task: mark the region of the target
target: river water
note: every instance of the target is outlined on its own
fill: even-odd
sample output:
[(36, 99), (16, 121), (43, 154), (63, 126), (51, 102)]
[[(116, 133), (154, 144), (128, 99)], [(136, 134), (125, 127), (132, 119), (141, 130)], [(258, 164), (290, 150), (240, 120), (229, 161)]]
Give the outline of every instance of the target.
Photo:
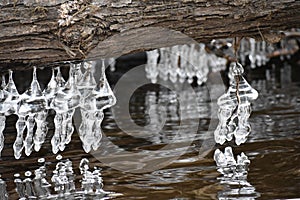
[[(176, 91), (181, 94), (185, 94), (184, 105), (179, 105), (176, 93), (163, 86), (148, 84), (138, 88), (130, 98), (128, 109), (133, 122), (141, 127), (148, 125), (147, 129), (131, 127), (130, 123), (121, 108), (125, 104), (118, 104), (111, 110), (106, 111), (102, 126), (104, 134), (103, 142), (99, 152), (87, 154), (82, 150), (81, 143), (76, 131), (73, 135), (72, 141), (61, 154), (64, 159), (68, 159), (72, 161), (74, 169), (76, 187), (80, 188), (81, 175), (78, 168), (81, 158), (88, 158), (90, 162), (90, 167), (100, 167), (105, 191), (112, 192), (111, 197), (118, 199), (254, 199), (293, 199), (300, 198), (300, 74), (300, 62), (295, 55), (291, 61), (282, 61), (276, 60), (268, 63), (268, 66), (246, 72), (246, 77), (249, 82), (259, 93), (259, 97), (253, 104), (253, 111), (250, 119), (252, 131), (246, 143), (239, 146), (229, 143), (233, 148), (235, 154), (245, 153), (251, 161), (246, 185), (236, 185), (223, 179), (216, 169), (216, 165), (213, 159), (213, 153), (216, 148), (223, 149), (226, 145), (221, 146), (211, 143), (213, 132), (216, 109), (213, 105), (217, 98), (212, 93), (207, 85), (199, 86), (193, 85), (193, 89), (197, 97), (197, 107), (190, 106), (194, 100), (189, 94), (186, 88), (191, 88), (184, 84)], [(18, 199), (19, 197), (15, 189), (14, 174), (18, 173), (23, 176), (26, 171), (33, 171), (38, 168), (38, 158), (46, 158), (47, 178), (49, 183), (57, 161), (51, 150), (51, 145), (50, 141), (53, 134), (53, 116), (48, 118), (50, 130), (40, 152), (33, 152), (29, 158), (23, 154), (20, 160), (14, 160), (12, 145), (15, 139), (15, 128), (16, 116), (9, 116), (6, 121), (7, 125), (4, 131), (5, 141), (5, 146), (1, 156), (0, 167), (0, 173), (6, 182), (9, 199)], [(109, 82), (114, 86), (122, 75), (126, 76), (129, 69), (144, 62), (144, 58), (135, 60), (130, 57), (126, 59), (120, 59), (115, 72), (107, 70)], [(16, 72), (15, 77), (17, 87), (21, 91), (30, 85), (30, 73)], [(51, 74), (49, 70), (38, 71), (40, 82), (46, 84)], [(128, 79), (126, 84), (136, 84), (136, 79)], [(136, 76), (144, 76), (142, 70), (137, 72)], [(119, 101), (122, 96), (121, 91), (116, 96)], [(117, 123), (127, 129), (123, 130), (118, 127)], [(51, 192), (56, 193), (51, 186)], [(161, 128), (161, 121), (165, 122)], [(180, 113), (184, 109), (184, 114)]]

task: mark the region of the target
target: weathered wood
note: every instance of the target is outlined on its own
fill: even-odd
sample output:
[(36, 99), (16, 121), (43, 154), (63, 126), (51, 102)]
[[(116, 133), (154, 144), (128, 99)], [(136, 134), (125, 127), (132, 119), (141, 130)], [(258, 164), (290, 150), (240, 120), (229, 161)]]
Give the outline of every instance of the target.
[[(70, 60), (83, 59), (89, 57), (114, 57), (134, 52), (193, 41), (192, 38), (199, 42), (206, 42), (212, 39), (240, 36), (264, 37), (264, 39), (273, 41), (278, 39), (279, 31), (300, 26), (300, 1), (294, 0), (235, 0), (231, 1), (225, 0), (185, 0), (181, 1), (177, 0), (162, 1), (150, 0), (26, 0), (1, 0), (0, 5), (0, 70), (17, 67)], [(73, 2), (73, 8), (68, 10), (64, 8)]]

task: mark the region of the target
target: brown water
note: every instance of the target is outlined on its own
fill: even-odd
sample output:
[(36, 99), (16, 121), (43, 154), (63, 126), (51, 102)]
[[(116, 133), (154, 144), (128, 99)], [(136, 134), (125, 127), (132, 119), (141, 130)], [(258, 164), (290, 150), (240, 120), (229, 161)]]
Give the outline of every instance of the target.
[[(232, 144), (235, 154), (245, 153), (251, 160), (248, 176), (249, 187), (230, 184), (219, 179), (220, 175), (216, 170), (215, 162), (212, 158), (215, 148), (222, 148), (226, 146), (213, 145), (208, 151), (205, 157), (199, 157), (199, 149), (207, 140), (207, 135), (212, 139), (213, 131), (208, 129), (211, 123), (212, 103), (206, 86), (195, 86), (194, 89), (199, 98), (200, 113), (193, 113), (194, 108), (186, 108), (186, 116), (180, 116), (175, 93), (159, 85), (148, 85), (138, 88), (131, 98), (129, 110), (132, 118), (136, 123), (142, 126), (149, 124), (152, 116), (152, 132), (138, 132), (133, 130), (128, 134), (118, 128), (110, 110), (107, 111), (102, 127), (106, 137), (103, 142), (100, 154), (93, 155), (84, 153), (81, 143), (75, 131), (72, 141), (61, 155), (71, 160), (76, 174), (79, 174), (78, 166), (81, 159), (85, 157), (89, 159), (92, 166), (98, 166), (102, 168), (102, 175), (104, 183), (104, 190), (121, 194), (116, 199), (243, 199), (293, 199), (300, 198), (300, 82), (299, 74), (300, 64), (296, 59), (292, 66), (287, 63), (281, 63), (272, 68), (270, 64), (268, 72), (259, 69), (248, 73), (248, 79), (253, 87), (259, 91), (259, 98), (254, 104), (251, 118), (252, 132), (246, 143), (239, 146)], [(47, 139), (39, 153), (34, 152), (30, 157), (22, 156), (20, 160), (14, 160), (12, 145), (15, 139), (15, 128), (16, 116), (10, 116), (7, 120), (7, 125), (4, 132), (5, 138), (5, 144), (0, 163), (0, 173), (7, 184), (10, 199), (18, 199), (12, 177), (16, 173), (24, 174), (28, 169), (32, 171), (37, 168), (37, 159), (43, 157), (47, 162), (47, 175), (50, 181), (56, 162), (56, 155), (52, 154), (50, 141), (53, 134), (53, 119), (49, 118), (50, 128)], [(184, 150), (183, 155), (172, 161), (165, 167), (144, 173), (133, 173), (116, 170), (113, 163), (109, 166), (95, 158), (100, 155), (104, 155), (113, 161), (120, 160), (120, 165), (127, 166), (129, 171), (139, 163), (129, 161), (143, 160), (143, 156), (152, 156), (150, 162), (155, 166), (168, 159), (172, 160), (174, 153)], [(105, 152), (105, 149), (113, 150), (112, 143), (128, 152), (122, 156), (113, 153)], [(118, 71), (109, 74), (110, 81), (114, 83), (123, 72), (120, 64)], [(166, 119), (166, 123), (161, 131), (155, 129), (160, 127), (155, 122), (154, 115), (158, 123), (163, 115)], [(185, 119), (183, 134), (173, 139), (176, 132), (182, 125), (178, 122)], [(171, 143), (175, 144), (167, 152), (161, 148)], [(194, 130), (195, 126), (199, 126), (195, 137), (188, 132)], [(18, 88), (27, 86), (19, 77)], [(76, 176), (76, 184), (79, 189), (81, 176)], [(133, 158), (131, 153), (140, 153), (141, 158)], [(151, 103), (156, 102), (152, 112), (148, 113)], [(115, 109), (114, 114), (118, 114), (118, 109)], [(184, 149), (184, 144), (189, 148)], [(247, 193), (243, 189), (248, 189)]]

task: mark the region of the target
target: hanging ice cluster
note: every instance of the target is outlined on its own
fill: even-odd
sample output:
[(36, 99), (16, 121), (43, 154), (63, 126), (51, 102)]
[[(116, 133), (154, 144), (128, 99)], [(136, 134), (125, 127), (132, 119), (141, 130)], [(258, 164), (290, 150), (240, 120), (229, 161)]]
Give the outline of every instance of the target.
[[(105, 74), (105, 67), (103, 63), (102, 73), (98, 85), (93, 76), (93, 68), (96, 62), (86, 62), (77, 64), (71, 64), (69, 74), (69, 80), (65, 83), (59, 68), (52, 70), (52, 77), (46, 88), (42, 91), (37, 79), (36, 68), (33, 71), (33, 78), (30, 87), (20, 96), (13, 80), (13, 72), (9, 71), (9, 79), (7, 85), (3, 76), (0, 93), (0, 153), (3, 148), (4, 142), (3, 131), (5, 127), (5, 120), (7, 115), (16, 114), (18, 118), (16, 125), (17, 135), (13, 146), (15, 158), (20, 159), (23, 149), (25, 149), (25, 153), (28, 157), (33, 150), (39, 151), (44, 142), (48, 131), (47, 122), (48, 111), (51, 109), (56, 112), (54, 120), (55, 127), (54, 134), (51, 140), (53, 154), (64, 150), (66, 145), (70, 143), (74, 128), (72, 122), (72, 118), (76, 108), (80, 108), (82, 115), (82, 123), (79, 131), (79, 135), (83, 143), (84, 150), (88, 152), (92, 149), (96, 150), (99, 146), (102, 135), (101, 128), (101, 123), (103, 119), (103, 110), (115, 104), (116, 100), (114, 95), (107, 81)], [(82, 75), (81, 66), (85, 67), (85, 73)]]
[(268, 45), (267, 47), (267, 43), (264, 41), (254, 41), (256, 40), (252, 38), (246, 39), (245, 38), (241, 40), (239, 52), (239, 57), (242, 64), (243, 65), (247, 64), (246, 63), (246, 58), (248, 57), (250, 61), (250, 64), (251, 68), (262, 67), (260, 66), (266, 65), (266, 64), (269, 60), (268, 54), (272, 52), (274, 49), (272, 45)]
[(83, 75), (82, 80), (78, 87), (82, 90), (83, 97), (81, 103), (81, 110), (82, 122), (79, 128), (79, 135), (83, 143), (83, 147), (86, 152), (88, 152), (92, 149), (95, 150), (99, 147), (102, 136), (101, 125), (104, 115), (103, 110), (112, 106), (116, 103), (116, 99), (107, 81), (105, 74), (105, 64), (103, 59), (102, 61), (102, 68), (101, 77), (97, 85), (91, 73), (91, 70), (87, 69), (85, 74)]
[[(82, 177), (80, 181), (81, 183), (81, 188), (76, 188), (75, 182), (76, 176), (73, 169), (72, 162), (67, 159), (63, 161), (61, 155), (57, 156), (58, 161), (54, 170), (52, 174), (51, 180), (52, 184), (47, 181), (47, 170), (44, 157), (38, 160), (40, 167), (33, 172), (29, 171), (24, 172), (25, 178), (22, 178), (20, 174), (14, 174), (14, 182), (16, 187), (16, 191), (18, 194), (20, 199), (58, 199), (62, 198), (73, 199), (85, 199), (89, 197), (94, 197), (98, 199), (105, 197), (108, 193), (103, 190), (103, 183), (100, 171), (100, 169), (96, 168), (92, 171), (90, 171), (89, 166), (89, 161), (85, 158), (82, 159), (80, 163), (79, 169), (81, 173)], [(1, 200), (5, 200), (9, 198), (8, 197), (5, 181), (0, 178), (0, 196)], [(55, 194), (51, 194), (54, 188)]]
[(178, 81), (182, 83), (187, 79), (189, 83), (193, 83), (193, 78), (196, 77), (197, 79), (197, 84), (200, 85), (206, 82), (208, 74), (211, 68), (212, 71), (219, 71), (226, 68), (227, 59), (222, 58), (218, 57), (214, 54), (210, 54), (206, 52), (204, 44), (193, 44), (189, 45), (179, 45), (171, 47), (165, 48), (155, 49), (155, 50), (146, 52), (147, 54), (147, 63), (145, 69), (146, 73), (146, 77), (151, 80), (152, 83), (156, 83), (159, 78), (165, 81), (169, 80), (174, 83)]
[(251, 130), (250, 123), (248, 122), (251, 112), (251, 102), (258, 97), (258, 92), (250, 86), (242, 75), (244, 70), (241, 64), (237, 63), (232, 63), (229, 74), (230, 81), (230, 85), (228, 91), (219, 98), (217, 103), (219, 107), (218, 117), (219, 119), (219, 123), (214, 133), (215, 141), (220, 144), (223, 144), (226, 140), (231, 141), (235, 136), (235, 141), (237, 145), (245, 142)]

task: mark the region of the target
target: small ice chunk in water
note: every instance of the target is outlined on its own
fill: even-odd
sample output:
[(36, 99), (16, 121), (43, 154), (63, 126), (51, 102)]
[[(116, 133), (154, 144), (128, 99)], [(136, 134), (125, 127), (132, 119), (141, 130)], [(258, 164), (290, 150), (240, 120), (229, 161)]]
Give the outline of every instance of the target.
[(84, 193), (93, 193), (94, 189), (95, 191), (95, 193), (98, 194), (102, 193), (104, 191), (102, 190), (103, 184), (101, 174), (99, 169), (95, 168), (94, 171), (90, 171), (89, 167), (89, 163), (88, 159), (84, 158), (81, 161), (79, 166), (80, 172), (82, 175), (83, 176), (82, 181), (82, 188)]
[(227, 177), (238, 178), (238, 179), (242, 178), (246, 178), (247, 174), (248, 165), (250, 164), (250, 160), (248, 158), (243, 152), (239, 155), (237, 157), (237, 161), (234, 157), (231, 147), (226, 147), (224, 151), (224, 153), (218, 149), (216, 149), (214, 155), (214, 159), (217, 165), (218, 169), (218, 171), (222, 174)]
[(55, 186), (54, 190), (58, 192), (60, 194), (69, 194), (75, 191), (75, 184), (74, 182), (75, 178), (73, 173), (72, 162), (68, 160), (65, 161), (60, 161), (56, 164), (56, 168), (53, 172), (53, 175), (51, 179)]

